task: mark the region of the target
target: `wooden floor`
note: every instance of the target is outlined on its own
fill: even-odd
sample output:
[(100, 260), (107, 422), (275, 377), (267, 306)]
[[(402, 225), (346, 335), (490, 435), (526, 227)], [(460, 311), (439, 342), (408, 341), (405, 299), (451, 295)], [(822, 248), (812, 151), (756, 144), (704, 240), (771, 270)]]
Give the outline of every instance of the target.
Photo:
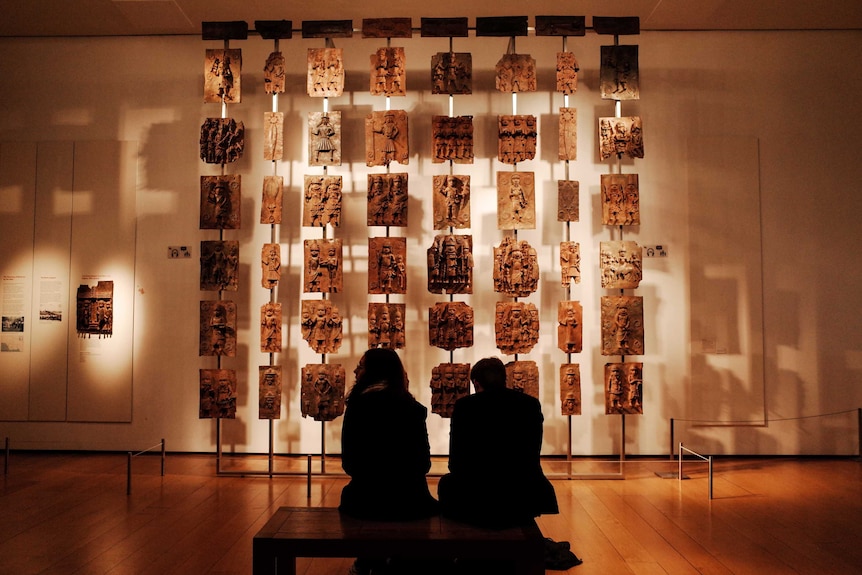
[[(585, 563), (568, 571), (577, 575), (600, 574), (862, 574), (862, 463), (856, 459), (723, 459), (715, 463), (714, 500), (708, 500), (706, 465), (691, 462), (685, 469), (686, 480), (661, 478), (656, 473), (676, 471), (676, 465), (660, 460), (626, 461), (623, 480), (554, 480), (562, 513), (538, 519), (544, 535), (569, 542)], [(260, 477), (216, 476), (214, 457), (202, 455), (168, 455), (166, 477), (161, 477), (158, 457), (136, 457), (131, 496), (126, 494), (126, 456), (121, 454), (45, 454), (12, 452), (7, 476), (0, 479), (0, 574), (140, 574), (227, 575), (251, 573), (252, 538), (279, 506), (336, 506), (343, 483), (337, 461), (327, 461), (328, 476), (312, 478), (310, 499), (305, 476)], [(300, 559), (299, 574), (345, 575), (350, 560)], [(264, 463), (246, 459), (225, 465), (237, 469)], [(593, 471), (589, 462), (574, 462), (573, 472)]]

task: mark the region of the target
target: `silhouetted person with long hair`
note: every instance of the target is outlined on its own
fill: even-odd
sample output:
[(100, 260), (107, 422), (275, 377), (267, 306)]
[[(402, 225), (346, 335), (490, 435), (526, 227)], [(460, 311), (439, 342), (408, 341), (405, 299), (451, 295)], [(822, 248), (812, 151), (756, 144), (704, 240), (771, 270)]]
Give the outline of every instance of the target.
[(340, 508), (343, 513), (360, 518), (386, 520), (406, 520), (428, 517), (437, 514), (438, 504), (430, 493), (425, 476), (431, 467), (430, 450), (426, 425), (427, 409), (410, 394), (406, 374), (399, 356), (392, 349), (374, 349), (367, 351), (360, 360), (355, 371), (356, 381), (346, 399), (346, 407), (342, 429), (342, 467), (351, 479), (342, 491)]
[(506, 370), (499, 358), (485, 358), (474, 364), (470, 376), (476, 393), (459, 399), (455, 404), (450, 423), (449, 473), (440, 479), (438, 493), (443, 514), (462, 521), (490, 528), (506, 528), (524, 523), (539, 515), (559, 513), (555, 490), (542, 471), (540, 457), (543, 433), (543, 417), (539, 401), (533, 397), (506, 387)]

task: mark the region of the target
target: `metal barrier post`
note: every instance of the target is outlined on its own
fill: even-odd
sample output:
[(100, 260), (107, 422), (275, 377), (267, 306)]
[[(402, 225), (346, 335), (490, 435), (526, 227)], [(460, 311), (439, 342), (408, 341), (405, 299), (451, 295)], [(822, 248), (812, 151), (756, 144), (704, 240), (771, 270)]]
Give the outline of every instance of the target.
[(670, 418), (670, 429), (669, 452), (669, 460), (673, 461), (674, 438), (674, 418)]
[(679, 444), (679, 480), (682, 480), (683, 476), (682, 470), (683, 458), (683, 452), (686, 451), (700, 459), (708, 462), (708, 496), (711, 501), (713, 498), (713, 456), (709, 456), (707, 457), (689, 449), (685, 448), (681, 441)]
[(160, 473), (163, 478), (165, 475), (166, 455), (165, 440), (163, 437), (161, 440), (161, 469)]
[(127, 456), (127, 495), (131, 495), (132, 483), (132, 463), (133, 453), (128, 451)]
[(709, 455), (708, 460), (708, 483), (709, 499), (712, 500), (713, 498), (713, 457)]

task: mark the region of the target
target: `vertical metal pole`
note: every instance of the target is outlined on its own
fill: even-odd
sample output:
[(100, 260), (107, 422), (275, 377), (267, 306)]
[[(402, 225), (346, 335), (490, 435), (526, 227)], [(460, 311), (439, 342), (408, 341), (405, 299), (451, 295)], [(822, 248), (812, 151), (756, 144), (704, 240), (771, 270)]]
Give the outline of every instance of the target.
[(670, 425), (669, 456), (669, 460), (673, 461), (674, 455), (674, 418), (670, 418)]
[(326, 456), (325, 437), (325, 421), (321, 421), (321, 475), (325, 475), (325, 460)]
[(683, 475), (682, 474), (683, 452), (683, 445), (681, 441), (678, 446), (678, 480), (682, 480)]
[(713, 498), (713, 457), (709, 455), (708, 460), (708, 471), (709, 499), (712, 500)]
[(568, 423), (568, 435), (567, 466), (568, 470), (567, 475), (571, 480), (572, 474), (572, 417), (571, 415), (567, 417)]
[(269, 419), (269, 442), (268, 465), (268, 471), (271, 479), (273, 475), (274, 463), (274, 439), (273, 435), (274, 427), (274, 421), (271, 419)]
[(216, 441), (217, 445), (216, 462), (216, 470), (217, 474), (221, 472), (221, 458), (222, 454), (221, 437), (221, 418), (217, 418), (216, 421), (217, 425), (216, 432)]
[(621, 436), (620, 457), (621, 461), (624, 461), (626, 456), (625, 439), (626, 441), (626, 429), (625, 414), (621, 414)]
[(165, 440), (163, 437), (161, 440), (161, 476), (163, 477), (165, 476), (166, 454)]
[(311, 497), (311, 488), (312, 466), (312, 455), (309, 454), (307, 457), (307, 498), (310, 499)]
[(132, 463), (133, 453), (128, 451), (127, 458), (127, 495), (131, 495), (132, 481)]

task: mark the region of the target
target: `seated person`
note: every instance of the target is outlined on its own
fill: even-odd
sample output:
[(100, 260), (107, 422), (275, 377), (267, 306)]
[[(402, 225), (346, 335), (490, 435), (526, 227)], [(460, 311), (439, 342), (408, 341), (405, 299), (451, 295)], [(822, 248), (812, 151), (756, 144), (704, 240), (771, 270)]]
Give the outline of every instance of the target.
[(340, 509), (343, 513), (360, 518), (380, 520), (405, 520), (429, 517), (438, 513), (438, 504), (429, 491), (425, 476), (431, 467), (430, 449), (426, 425), (427, 409), (408, 392), (408, 380), (399, 356), (392, 349), (370, 349), (361, 358), (355, 371), (356, 381), (346, 399), (346, 407), (342, 428), (342, 467), (351, 479), (342, 491)]
[(476, 393), (459, 399), (455, 404), (450, 424), (449, 473), (439, 480), (438, 493), (442, 513), (454, 519), (484, 527), (505, 528), (524, 523), (539, 515), (560, 513), (553, 487), (542, 471), (540, 459), (543, 431), (543, 417), (539, 401), (533, 397), (506, 387), (506, 370), (499, 358), (485, 358), (475, 364), (470, 375)]

